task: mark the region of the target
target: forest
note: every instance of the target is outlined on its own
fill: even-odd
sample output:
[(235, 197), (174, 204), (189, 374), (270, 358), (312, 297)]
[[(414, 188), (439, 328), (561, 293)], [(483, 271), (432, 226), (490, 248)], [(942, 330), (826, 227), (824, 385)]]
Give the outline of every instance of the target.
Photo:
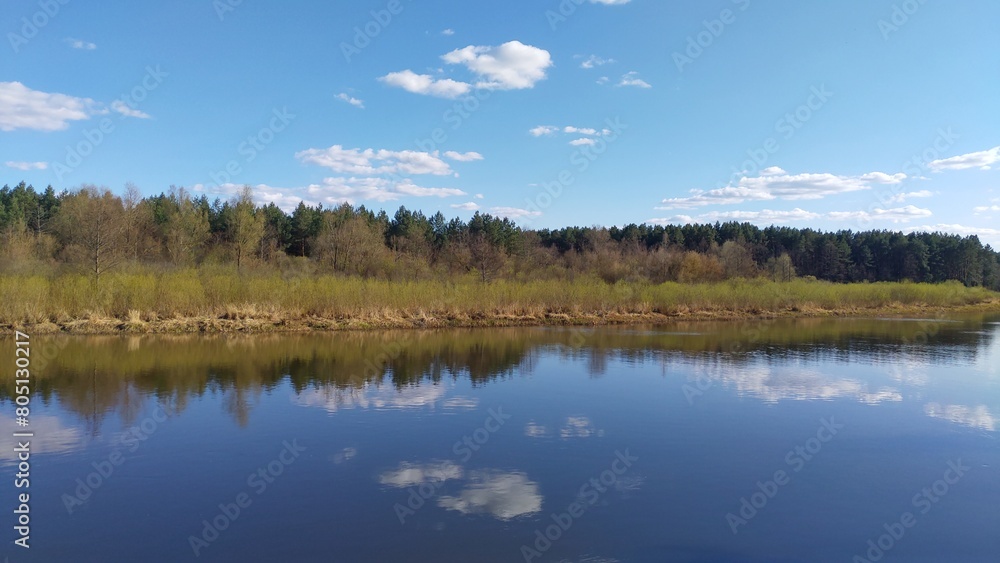
[(1, 274), (49, 276), (71, 273), (89, 276), (97, 285), (109, 272), (142, 269), (164, 272), (180, 268), (228, 268), (240, 274), (274, 270), (299, 275), (323, 274), (390, 281), (438, 280), (474, 276), (481, 281), (573, 280), (585, 276), (607, 282), (713, 282), (736, 278), (765, 278), (781, 282), (804, 276), (832, 282), (959, 282), (966, 286), (1000, 290), (1000, 253), (973, 236), (965, 237), (942, 233), (903, 233), (883, 230), (823, 232), (813, 230), (732, 222), (711, 224), (599, 226), (533, 230), (521, 228), (510, 220), (477, 212), (469, 221), (400, 208), (393, 214), (345, 204), (333, 207), (299, 205), (289, 214), (273, 204), (258, 206), (248, 185), (232, 199), (210, 198), (175, 186), (158, 195), (145, 197), (131, 184), (120, 194), (92, 185), (57, 193), (51, 185), (40, 191), (23, 182), (0, 189), (0, 270)]

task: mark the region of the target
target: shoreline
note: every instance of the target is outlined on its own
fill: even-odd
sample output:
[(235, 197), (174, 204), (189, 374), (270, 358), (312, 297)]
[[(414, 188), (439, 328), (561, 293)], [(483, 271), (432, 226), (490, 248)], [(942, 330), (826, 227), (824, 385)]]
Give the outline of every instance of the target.
[(228, 314), (213, 316), (179, 317), (147, 321), (134, 318), (126, 319), (97, 316), (54, 322), (11, 324), (2, 325), (5, 333), (15, 330), (41, 335), (61, 334), (74, 335), (209, 334), (259, 334), (414, 329), (539, 327), (544, 326), (602, 326), (659, 325), (682, 321), (747, 321), (771, 319), (820, 318), (859, 318), (917, 316), (924, 318), (936, 316), (1000, 312), (1000, 298), (980, 303), (950, 306), (901, 304), (872, 307), (846, 307), (829, 309), (805, 306), (770, 311), (764, 310), (703, 309), (669, 313), (651, 312), (596, 312), (567, 313), (547, 312), (540, 316), (477, 312), (472, 314), (418, 315), (378, 316), (331, 318), (308, 316), (282, 319), (272, 313), (235, 318)]

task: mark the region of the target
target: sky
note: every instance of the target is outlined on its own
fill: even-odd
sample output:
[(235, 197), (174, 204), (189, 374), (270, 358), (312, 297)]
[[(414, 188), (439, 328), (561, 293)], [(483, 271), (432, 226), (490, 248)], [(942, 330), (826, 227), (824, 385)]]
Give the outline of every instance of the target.
[(640, 223), (675, 224), (734, 220), (831, 230), (935, 230), (971, 235), (1000, 247), (1000, 33), (1000, 3), (987, 0), (852, 0), (837, 2), (738, 0), (528, 0), (484, 1), (354, 0), (346, 2), (223, 0), (150, 1), (6, 0), (0, 15), (0, 182), (71, 190), (92, 183), (121, 193), (128, 182), (151, 196), (178, 186), (224, 200), (250, 184), (258, 201), (291, 210), (300, 200), (329, 207), (345, 202), (393, 212), (399, 206), (467, 218), (477, 211), (506, 216), (529, 228)]

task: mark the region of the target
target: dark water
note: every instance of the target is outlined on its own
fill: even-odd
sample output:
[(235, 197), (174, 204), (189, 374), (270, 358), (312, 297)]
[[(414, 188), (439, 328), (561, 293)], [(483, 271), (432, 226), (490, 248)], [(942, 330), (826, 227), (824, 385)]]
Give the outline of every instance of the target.
[[(234, 561), (632, 562), (689, 561), (999, 561), (1000, 551), (1000, 318), (977, 317), (954, 320), (808, 320), (735, 324), (691, 323), (656, 328), (522, 329), (237, 337), (32, 338), (35, 379), (31, 418), (30, 551), (14, 546), (15, 460), (13, 386), (5, 379), (0, 388), (3, 424), (0, 497), (9, 561), (119, 562)], [(3, 353), (14, 358), (9, 339)]]

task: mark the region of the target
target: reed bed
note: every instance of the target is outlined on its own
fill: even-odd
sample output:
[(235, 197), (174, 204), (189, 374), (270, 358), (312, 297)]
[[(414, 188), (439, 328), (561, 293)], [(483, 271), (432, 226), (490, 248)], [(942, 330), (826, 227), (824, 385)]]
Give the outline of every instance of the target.
[(714, 283), (663, 283), (621, 282), (609, 284), (597, 279), (480, 282), (472, 276), (453, 280), (396, 281), (330, 276), (294, 276), (260, 273), (239, 275), (226, 270), (123, 271), (103, 276), (97, 285), (92, 278), (74, 274), (47, 276), (0, 275), (0, 324), (11, 326), (50, 324), (64, 326), (84, 320), (118, 321), (139, 332), (144, 324), (195, 319), (241, 321), (256, 319), (274, 325), (309, 319), (348, 320), (381, 325), (459, 322), (472, 319), (484, 324), (517, 318), (521, 320), (615, 315), (718, 316), (757, 316), (779, 314), (859, 313), (905, 308), (951, 308), (976, 305), (995, 307), (1000, 303), (1000, 294), (981, 288), (968, 288), (954, 282), (939, 284), (893, 283), (839, 284), (801, 279), (785, 282), (737, 279)]

